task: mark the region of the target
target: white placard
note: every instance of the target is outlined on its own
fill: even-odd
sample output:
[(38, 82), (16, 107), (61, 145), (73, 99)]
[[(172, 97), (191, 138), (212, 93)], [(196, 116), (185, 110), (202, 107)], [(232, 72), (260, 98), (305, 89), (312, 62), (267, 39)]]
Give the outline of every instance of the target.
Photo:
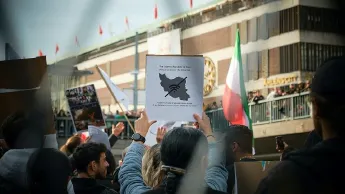
[(146, 59), (146, 110), (150, 120), (167, 121), (195, 121), (193, 117), (194, 113), (202, 115), (203, 101), (204, 62), (204, 58), (201, 56), (158, 56), (148, 55)]
[(159, 127), (163, 127), (168, 131), (176, 127), (181, 127), (181, 125), (187, 123), (185, 122), (177, 122), (161, 121), (157, 121), (157, 122), (153, 124), (150, 128), (148, 133), (147, 134), (145, 138), (146, 139), (145, 144), (145, 145), (152, 146), (156, 144), (157, 144), (156, 139), (157, 134), (157, 130)]
[(163, 55), (180, 55), (181, 53), (181, 38), (180, 33), (181, 35), (181, 29), (178, 29), (160, 34), (156, 36), (150, 37), (147, 39), (148, 47), (148, 54)]

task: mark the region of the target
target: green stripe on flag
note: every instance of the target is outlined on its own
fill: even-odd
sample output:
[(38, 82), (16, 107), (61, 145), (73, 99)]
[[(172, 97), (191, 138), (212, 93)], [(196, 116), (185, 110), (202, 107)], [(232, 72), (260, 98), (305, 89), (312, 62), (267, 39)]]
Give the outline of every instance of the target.
[[(240, 93), (243, 109), (244, 107), (244, 110), (248, 119), (249, 125), (248, 127), (252, 130), (253, 130), (252, 125), (252, 121), (249, 114), (249, 109), (247, 95), (245, 87), (244, 79), (243, 74), (243, 70), (241, 53), (240, 40), (240, 34), (239, 29), (237, 29), (235, 45), (234, 51), (234, 55), (233, 55), (238, 61), (239, 65), (240, 85), (241, 95)], [(254, 135), (253, 137), (253, 147), (254, 145)]]

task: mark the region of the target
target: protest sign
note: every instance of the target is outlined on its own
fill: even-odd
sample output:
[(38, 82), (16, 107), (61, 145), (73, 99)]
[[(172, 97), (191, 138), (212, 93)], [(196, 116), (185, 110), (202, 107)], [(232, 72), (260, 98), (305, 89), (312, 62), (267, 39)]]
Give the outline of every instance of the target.
[(147, 55), (146, 62), (146, 110), (148, 115), (151, 120), (168, 121), (194, 121), (193, 115), (194, 113), (202, 115), (203, 97), (204, 65), (204, 58), (201, 56), (182, 56), (178, 55), (174, 56), (163, 56)]
[[(51, 97), (50, 85), (47, 73), (47, 66), (45, 57), (38, 57), (38, 58), (15, 60), (3, 61), (0, 62), (0, 99), (1, 103), (0, 118), (0, 126), (8, 116), (16, 112), (25, 111), (32, 111), (33, 109), (37, 113), (36, 116), (42, 115), (45, 116), (38, 119), (43, 122), (41, 127), (45, 129), (44, 134), (52, 134), (56, 132), (54, 128), (53, 112), (51, 102)], [(28, 127), (31, 123), (27, 123)]]
[(159, 127), (163, 127), (164, 128), (168, 131), (176, 127), (180, 127), (186, 123), (187, 122), (183, 122), (165, 121), (158, 121), (152, 125), (151, 126), (148, 133), (147, 134), (145, 138), (146, 138), (145, 145), (152, 146), (156, 144), (157, 144), (156, 139), (157, 135), (157, 131)]
[(268, 172), (280, 162), (276, 161), (254, 161), (252, 162), (236, 162), (235, 165), (235, 175), (236, 179), (235, 180), (234, 193), (237, 194), (254, 194), (261, 180), (268, 175)]
[(76, 130), (79, 131), (83, 130), (87, 130), (87, 124), (91, 124), (95, 126), (105, 126), (105, 122), (103, 116), (94, 85), (86, 85), (88, 86), (79, 87), (66, 90), (66, 96), (74, 124)]

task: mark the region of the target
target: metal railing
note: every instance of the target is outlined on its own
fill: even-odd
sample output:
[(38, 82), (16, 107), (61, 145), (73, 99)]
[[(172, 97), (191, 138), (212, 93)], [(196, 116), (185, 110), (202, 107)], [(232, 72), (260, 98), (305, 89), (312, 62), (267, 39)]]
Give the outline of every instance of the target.
[[(58, 117), (56, 118), (55, 119), (55, 128), (57, 131), (58, 138), (59, 137), (68, 137), (72, 136), (75, 132), (75, 128), (74, 127), (73, 122), (70, 117)], [(118, 119), (113, 118), (111, 119), (106, 119), (106, 128), (110, 129), (105, 131), (110, 135), (111, 133), (111, 128), (112, 124), (116, 124), (115, 125), (119, 122), (123, 122), (125, 124), (125, 128), (123, 132), (121, 133), (120, 138), (121, 139), (130, 139), (133, 134), (133, 132), (128, 124), (128, 123), (124, 118)], [(135, 119), (129, 119), (133, 126), (134, 126), (134, 123)]]
[[(311, 117), (311, 106), (309, 102), (309, 92), (297, 94), (271, 99), (273, 100), (263, 100), (257, 103), (249, 103), (249, 109), (253, 125), (267, 124), (277, 122), (300, 119), (309, 118)], [(210, 118), (212, 127), (215, 132), (221, 132), (229, 126), (229, 122), (225, 119), (224, 114), (222, 108), (214, 110), (208, 111), (206, 113)], [(68, 117), (59, 117), (55, 119), (55, 126), (57, 130), (59, 137), (68, 137), (72, 135), (75, 131), (72, 120)], [(111, 125), (119, 122), (123, 122), (126, 128), (119, 138), (124, 139), (129, 139), (133, 133), (131, 129), (125, 119), (115, 119), (106, 119), (106, 127), (111, 129)], [(129, 119), (133, 126), (135, 119)], [(112, 130), (108, 130), (108, 134), (110, 134)]]
[[(256, 103), (249, 103), (249, 110), (253, 125), (267, 124), (271, 123), (291, 120), (302, 119), (311, 117), (311, 106), (309, 102), (309, 92), (302, 93), (286, 96), (275, 98), (271, 100), (263, 100)], [(206, 114), (210, 117), (212, 128), (216, 131), (222, 131), (228, 127), (229, 125), (228, 121), (225, 120), (223, 111), (222, 107), (218, 109), (209, 111)]]
[(311, 107), (309, 101), (309, 93), (308, 92), (304, 93), (291, 95), (285, 97), (281, 97), (271, 100), (260, 101), (258, 104), (250, 104), (249, 109), (250, 107), (250, 113), (252, 120), (253, 125), (264, 124), (275, 122), (290, 120), (301, 119), (310, 117), (311, 111)]

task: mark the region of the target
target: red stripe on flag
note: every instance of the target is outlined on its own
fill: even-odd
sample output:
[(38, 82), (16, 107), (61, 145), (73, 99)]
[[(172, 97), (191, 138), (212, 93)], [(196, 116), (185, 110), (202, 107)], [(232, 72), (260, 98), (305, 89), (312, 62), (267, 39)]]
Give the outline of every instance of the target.
[(38, 56), (43, 56), (43, 51), (42, 53), (41, 48), (38, 52)]
[(158, 9), (157, 4), (155, 4), (154, 11), (154, 19), (157, 19), (158, 17)]
[(99, 27), (99, 34), (102, 35), (103, 34), (103, 30), (100, 24)]
[(225, 88), (223, 97), (222, 102), (224, 114), (225, 117), (231, 124), (246, 125), (246, 115), (244, 115), (244, 111), (240, 95), (235, 93), (226, 85)]
[(125, 22), (127, 29), (128, 31), (129, 29), (129, 23), (127, 15), (125, 18)]
[(59, 46), (60, 45), (56, 44), (56, 48), (55, 53), (56, 55), (59, 51)]

